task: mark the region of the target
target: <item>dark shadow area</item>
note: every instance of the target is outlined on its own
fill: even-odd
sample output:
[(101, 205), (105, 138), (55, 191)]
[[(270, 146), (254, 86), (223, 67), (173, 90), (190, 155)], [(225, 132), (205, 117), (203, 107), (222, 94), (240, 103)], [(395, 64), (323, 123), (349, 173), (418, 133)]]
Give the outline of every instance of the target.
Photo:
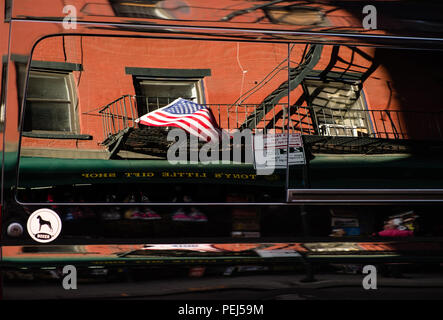
[(443, 107), (441, 103), (441, 89), (443, 85), (443, 76), (441, 72), (443, 68), (443, 52), (435, 51), (422, 51), (390, 50), (378, 48), (376, 55), (379, 62), (386, 69), (390, 76), (391, 80), (388, 85), (392, 90), (392, 94), (398, 105), (389, 108), (404, 111), (402, 125), (405, 126), (401, 129), (407, 133), (408, 138), (414, 140), (439, 140), (443, 139)]

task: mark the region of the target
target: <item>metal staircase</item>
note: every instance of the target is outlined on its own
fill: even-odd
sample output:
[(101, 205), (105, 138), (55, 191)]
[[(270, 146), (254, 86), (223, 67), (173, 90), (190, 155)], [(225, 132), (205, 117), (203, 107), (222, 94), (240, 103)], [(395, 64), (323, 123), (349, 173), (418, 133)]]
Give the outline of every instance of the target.
[(312, 71), (319, 61), (322, 53), (323, 45), (311, 44), (307, 53), (303, 58), (303, 60), (297, 67), (289, 69), (289, 80), (284, 82), (261, 102), (253, 112), (249, 115), (245, 121), (239, 128), (241, 130), (249, 128), (250, 130), (255, 129), (257, 125), (279, 102), (283, 97), (288, 96), (288, 93), (298, 87), (309, 73)]

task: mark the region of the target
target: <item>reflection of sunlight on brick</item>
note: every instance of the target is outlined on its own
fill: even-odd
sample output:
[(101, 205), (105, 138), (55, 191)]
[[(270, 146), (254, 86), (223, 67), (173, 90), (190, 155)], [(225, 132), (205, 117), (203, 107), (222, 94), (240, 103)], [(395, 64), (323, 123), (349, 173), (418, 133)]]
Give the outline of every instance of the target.
[[(427, 285), (436, 297), (442, 284), (434, 274), (442, 272), (443, 200), (443, 117), (441, 99), (443, 60), (442, 3), (408, 3), (401, 1), (378, 1), (375, 7), (358, 1), (166, 0), (77, 0), (73, 1), (5, 0), (0, 15), (1, 90), (0, 95), (0, 149), (2, 153), (1, 253), (7, 294), (21, 298), (80, 297), (80, 292), (90, 297), (110, 296), (172, 299), (175, 295), (291, 299), (315, 298), (319, 287), (324, 297), (336, 299), (343, 291), (354, 299), (387, 297), (395, 284), (419, 298)], [(413, 270), (415, 279), (400, 280), (403, 271)], [(233, 303), (226, 311), (234, 315), (241, 312)], [(53, 219), (39, 210), (54, 211)], [(39, 244), (47, 240), (56, 240), (48, 246)], [(377, 11), (384, 14), (377, 22)]]

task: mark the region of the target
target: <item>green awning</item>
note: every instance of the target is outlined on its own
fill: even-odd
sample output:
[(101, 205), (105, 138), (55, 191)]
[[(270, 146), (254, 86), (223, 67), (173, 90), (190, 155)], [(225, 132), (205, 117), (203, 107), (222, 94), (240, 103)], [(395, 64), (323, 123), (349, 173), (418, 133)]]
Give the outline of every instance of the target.
[[(235, 184), (272, 187), (284, 187), (286, 182), (286, 170), (278, 169), (271, 175), (258, 175), (252, 164), (231, 163), (203, 164), (199, 163), (177, 164), (171, 164), (166, 160), (114, 160), (92, 159), (73, 159), (22, 157), (20, 161), (20, 182), (19, 187), (37, 187), (61, 185), (114, 183), (186, 183)], [(443, 184), (443, 161), (438, 157), (431, 157), (404, 155), (332, 155), (320, 154), (308, 163), (308, 173), (310, 188), (441, 188)], [(293, 166), (290, 171), (290, 187), (299, 188), (303, 186), (302, 173), (302, 166)], [(13, 185), (15, 181), (8, 179), (9, 184)], [(9, 177), (15, 176), (10, 172)], [(9, 170), (13, 170), (11, 165)]]
[(30, 187), (60, 185), (108, 183), (145, 183), (149, 182), (156, 183), (178, 183), (242, 184), (274, 186), (283, 186), (285, 179), (285, 170), (277, 170), (271, 175), (257, 175), (252, 164), (231, 163), (205, 164), (190, 163), (186, 164), (172, 164), (165, 160), (114, 160), (92, 159), (63, 159), (24, 157), (20, 159), (20, 178), (19, 187)]

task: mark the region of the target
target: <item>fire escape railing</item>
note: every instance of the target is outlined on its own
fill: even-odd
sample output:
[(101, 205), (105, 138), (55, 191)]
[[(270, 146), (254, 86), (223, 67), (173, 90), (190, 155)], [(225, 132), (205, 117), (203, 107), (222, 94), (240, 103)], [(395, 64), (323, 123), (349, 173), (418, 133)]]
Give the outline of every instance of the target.
[[(305, 135), (363, 137), (385, 139), (410, 139), (443, 140), (443, 112), (407, 111), (401, 110), (351, 109), (315, 108), (304, 106), (291, 106), (288, 113), (287, 104), (280, 104), (272, 105), (264, 116), (255, 104), (243, 104), (239, 105), (219, 104), (206, 104), (211, 110), (220, 128), (230, 131), (241, 128), (246, 119), (256, 122), (252, 126), (252, 131), (262, 130), (269, 133), (284, 133), (287, 127), (289, 112), (289, 131), (293, 133), (298, 132)], [(124, 95), (102, 107), (98, 111), (102, 118), (104, 140), (105, 140), (129, 128), (139, 127), (135, 120), (143, 114), (138, 114), (137, 101), (144, 97), (132, 95)]]
[(133, 127), (137, 127), (137, 123), (135, 121), (138, 117), (138, 112), (136, 100), (136, 95), (123, 95), (99, 109), (98, 113), (101, 115), (102, 121), (102, 125), (104, 141), (109, 138), (128, 128)]

